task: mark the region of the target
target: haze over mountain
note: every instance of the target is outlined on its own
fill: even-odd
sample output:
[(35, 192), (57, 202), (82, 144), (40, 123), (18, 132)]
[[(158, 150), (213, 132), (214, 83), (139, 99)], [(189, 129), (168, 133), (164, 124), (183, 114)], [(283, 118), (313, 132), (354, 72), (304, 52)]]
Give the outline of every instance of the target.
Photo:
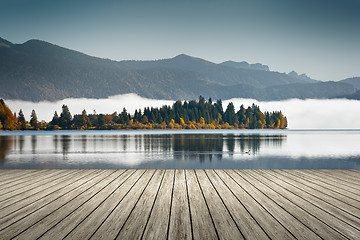
[(135, 93), (143, 97), (161, 99), (197, 99), (199, 95), (206, 97), (226, 99), (233, 98), (254, 98), (260, 100), (276, 100), (292, 98), (331, 98), (352, 95), (360, 88), (360, 78), (335, 82), (321, 82), (311, 79), (304, 74), (298, 75), (295, 71), (288, 74), (270, 71), (267, 65), (228, 61), (218, 64), (201, 59), (182, 54), (170, 59), (166, 59), (150, 61), (115, 61), (93, 57), (39, 40), (31, 40), (21, 44), (15, 44), (0, 38), (0, 98), (36, 101), (48, 100), (53, 101), (71, 97), (76, 98), (104, 98), (115, 95), (129, 93)]

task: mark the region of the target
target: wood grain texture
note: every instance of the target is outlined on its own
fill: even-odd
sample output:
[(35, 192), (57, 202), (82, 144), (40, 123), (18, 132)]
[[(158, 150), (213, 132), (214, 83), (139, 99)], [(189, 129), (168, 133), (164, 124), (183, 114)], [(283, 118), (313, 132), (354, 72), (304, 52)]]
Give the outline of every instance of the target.
[(152, 210), (146, 227), (143, 234), (143, 239), (159, 239), (159, 240), (163, 239), (167, 239), (168, 230), (172, 197), (173, 186), (174, 182), (175, 172), (174, 170), (166, 170), (165, 174)]
[(208, 206), (203, 196), (202, 191), (197, 180), (197, 177), (194, 170), (186, 170), (186, 179), (188, 184), (189, 198), (189, 202), (192, 221), (192, 226), (194, 239), (218, 239), (210, 213), (208, 209)]
[(336, 231), (340, 233), (345, 237), (352, 239), (360, 235), (359, 230), (348, 224), (331, 214), (320, 206), (320, 207), (315, 205), (310, 201), (306, 199), (306, 195), (299, 194), (293, 189), (288, 185), (279, 179), (271, 178), (272, 182), (265, 178), (263, 179), (267, 186), (271, 188), (275, 191), (282, 194), (285, 197), (292, 200), (299, 207), (312, 214), (321, 221), (326, 223), (329, 226)]
[(11, 225), (0, 231), (0, 236), (2, 236), (6, 239), (10, 239), (16, 236), (25, 231), (29, 228), (36, 223), (40, 221), (50, 214), (57, 210), (62, 209), (62, 207), (66, 205), (69, 201), (74, 200), (78, 196), (87, 190), (99, 183), (107, 176), (110, 174), (109, 171), (104, 170), (98, 175), (90, 182), (73, 191), (68, 194), (63, 195), (51, 203), (42, 208), (38, 211), (35, 211), (31, 214), (23, 218)]
[(92, 239), (115, 239), (131, 213), (143, 192), (149, 183), (149, 182), (154, 175), (157, 170), (147, 170), (140, 178), (134, 186), (130, 191), (121, 201), (116, 207), (109, 215), (99, 228), (91, 238)]
[(84, 184), (91, 180), (101, 173), (99, 170), (83, 170), (83, 176), (79, 175), (70, 182), (65, 181), (62, 183), (57, 185), (58, 188), (53, 191), (49, 191), (47, 195), (41, 198), (38, 197), (38, 195), (34, 195), (31, 200), (29, 197), (28, 201), (24, 201), (17, 204), (14, 204), (6, 208), (0, 210), (0, 216), (3, 216), (0, 220), (0, 230), (33, 213), (40, 210), (44, 207), (50, 204), (65, 195), (74, 191)]
[(225, 205), (217, 193), (203, 170), (196, 170), (195, 172), (202, 192), (205, 198), (216, 229), (220, 239), (244, 239), (244, 238), (238, 227), (229, 212)]
[(125, 169), (123, 170), (0, 170), (0, 239), (145, 239), (360, 239), (360, 185), (357, 181), (360, 177), (360, 170), (200, 170), (147, 170)]
[(175, 177), (173, 193), (172, 198), (173, 199), (171, 209), (171, 213), (169, 225), (169, 236), (168, 234), (169, 239), (192, 239), (192, 234), (191, 221), (188, 197), (188, 192), (187, 188), (188, 188), (185, 176), (185, 170), (175, 170)]
[(114, 210), (118, 206), (125, 196), (127, 196), (129, 192), (134, 186), (145, 172), (145, 170), (137, 170), (131, 174), (128, 178), (122, 180), (126, 181), (110, 196), (104, 201), (90, 214), (78, 225), (64, 238), (66, 239), (88, 239), (99, 229), (102, 224)]
[(214, 170), (205, 170), (206, 174), (229, 211), (240, 230), (246, 239), (250, 239), (255, 237), (258, 239), (269, 239), (269, 238), (261, 227), (257, 223), (253, 217), (247, 210), (241, 202), (231, 191), (225, 183)]

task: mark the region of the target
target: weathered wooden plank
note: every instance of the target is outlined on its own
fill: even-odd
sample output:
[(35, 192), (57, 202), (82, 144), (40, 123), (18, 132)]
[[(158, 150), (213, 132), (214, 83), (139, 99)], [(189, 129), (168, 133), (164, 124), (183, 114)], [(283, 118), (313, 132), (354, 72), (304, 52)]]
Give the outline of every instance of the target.
[(305, 172), (322, 178), (326, 181), (330, 181), (331, 183), (336, 185), (341, 184), (341, 186), (345, 186), (349, 187), (354, 190), (358, 191), (359, 196), (359, 192), (360, 184), (357, 178), (353, 176), (349, 173), (345, 174), (346, 173), (340, 170), (333, 170), (332, 172), (321, 170), (312, 169), (310, 170), (306, 170)]
[(312, 170), (310, 171), (308, 170), (309, 173), (322, 178), (327, 181), (329, 181), (337, 185), (350, 187), (352, 190), (356, 190), (358, 195), (359, 194), (360, 182), (359, 184), (360, 173), (359, 175), (356, 179), (351, 176), (350, 173), (342, 173), (344, 172), (337, 170), (332, 171), (334, 172), (324, 171), (319, 170), (317, 171)]
[(267, 178), (270, 174), (271, 171), (267, 170), (258, 170), (258, 172), (247, 172), (251, 179), (253, 183), (257, 186), (265, 186), (262, 191), (273, 200), (305, 225), (318, 235), (324, 239), (341, 239), (346, 238), (342, 234), (334, 229), (321, 219), (316, 216), (312, 214), (312, 212), (298, 204), (296, 199), (289, 197), (287, 193), (284, 189), (274, 189), (270, 186), (269, 188), (269, 183), (273, 183), (272, 179)]
[(138, 201), (141, 195), (149, 183), (149, 182), (155, 173), (155, 170), (147, 170), (135, 185), (130, 191), (122, 200), (110, 214), (100, 227), (99, 227), (95, 233), (90, 239), (115, 239), (134, 207)]
[(318, 184), (318, 185), (323, 187), (336, 193), (342, 194), (342, 195), (352, 199), (358, 202), (359, 205), (360, 203), (360, 196), (356, 194), (355, 194), (350, 191), (346, 189), (342, 186), (337, 186), (333, 184), (323, 180), (323, 178), (316, 176), (313, 174), (308, 173), (305, 171), (291, 170), (293, 171), (288, 171), (289, 173), (303, 178), (307, 180), (308, 181)]
[(40, 171), (45, 171), (41, 169), (0, 169), (0, 180), (13, 179), (13, 180), (21, 176), (23, 176), (30, 173)]
[(173, 187), (175, 174), (175, 170), (166, 170), (162, 183), (159, 190), (158, 196), (157, 196), (152, 210), (147, 224), (142, 238), (145, 239), (163, 240), (167, 239), (168, 228), (169, 224), (170, 212), (172, 196)]
[(216, 192), (208, 178), (203, 170), (196, 170), (195, 173), (197, 177), (201, 190), (205, 198), (207, 204), (215, 226), (220, 239), (244, 239), (244, 238), (229, 212), (219, 196)]
[(267, 236), (272, 239), (294, 239), (294, 238), (287, 229), (278, 222), (273, 216), (269, 214), (257, 200), (253, 198), (251, 193), (244, 189), (241, 183), (237, 181), (238, 176), (235, 172), (227, 170), (215, 170), (215, 171), (232, 192), (243, 205), (252, 216), (258, 224), (265, 232)]
[(189, 202), (190, 206), (190, 210), (192, 222), (193, 238), (196, 239), (218, 239), (212, 219), (205, 200), (203, 196), (198, 182), (195, 174), (194, 170), (186, 170), (186, 178), (188, 186)]
[(276, 177), (272, 176), (273, 178), (271, 179), (278, 179), (280, 184), (289, 191), (290, 191), (298, 196), (299, 196), (313, 205), (318, 207), (337, 218), (345, 222), (355, 228), (359, 230), (360, 230), (360, 220), (358, 217), (348, 213), (316, 196), (316, 190), (314, 190), (307, 192), (304, 190), (304, 186), (300, 185), (296, 186), (296, 184), (293, 184), (285, 179), (284, 179), (281, 175)]
[(74, 176), (81, 170), (77, 170), (73, 171), (62, 171), (59, 175), (40, 186), (26, 190), (24, 192), (8, 198), (2, 201), (1, 202), (0, 210), (11, 205), (16, 204), (17, 204), (22, 201), (28, 201), (27, 199), (31, 196), (35, 194), (41, 194), (46, 195), (48, 191), (59, 183), (67, 180), (73, 176)]
[(0, 169), (0, 179), (1, 181), (2, 177), (7, 176), (8, 174), (12, 175), (10, 174), (18, 173), (22, 171), (22, 169)]
[[(334, 173), (339, 174), (340, 177), (340, 172), (342, 177), (345, 180), (351, 180), (358, 185), (360, 185), (360, 182), (359, 184), (358, 180), (360, 176), (360, 171), (352, 171), (343, 169), (339, 169), (339, 170), (334, 171)], [(319, 172), (329, 173), (327, 174), (332, 175), (331, 171), (324, 171), (320, 170)]]
[(13, 205), (0, 211), (0, 216), (2, 216), (0, 219), (0, 230), (1, 230), (16, 222), (25, 217), (37, 211), (61, 197), (78, 188), (83, 184), (93, 179), (103, 171), (97, 170), (83, 170), (83, 176), (79, 175), (78, 178), (71, 182), (64, 181), (62, 184), (57, 184), (61, 188), (49, 193), (46, 197), (36, 199), (37, 195), (32, 196), (33, 199), (28, 198), (30, 203), (24, 202), (23, 203), (24, 206), (20, 205)]
[(332, 191), (331, 189), (324, 187), (316, 183), (318, 182), (310, 178), (311, 181), (308, 179), (301, 177), (301, 175), (294, 174), (293, 171), (281, 170), (278, 171), (286, 172), (286, 173), (291, 175), (298, 179), (302, 179), (303, 180), (309, 184), (313, 184), (318, 187), (316, 187), (317, 191), (319, 191), (323, 193), (325, 193), (332, 196), (332, 197), (337, 199), (347, 204), (353, 206), (351, 207), (356, 208), (360, 209), (359, 202), (340, 193)]
[(47, 173), (47, 172), (51, 172), (51, 170), (37, 170), (31, 171), (25, 170), (25, 172), (24, 172), (18, 176), (13, 176), (1, 182), (0, 189), (1, 190), (6, 189), (6, 188), (26, 182), (32, 179), (35, 179), (40, 176)]
[(0, 202), (17, 195), (22, 194), (35, 188), (39, 186), (41, 186), (49, 182), (62, 176), (66, 172), (62, 171), (57, 171), (52, 170), (52, 171), (47, 172), (47, 174), (42, 174), (34, 179), (29, 179), (26, 183), (18, 184), (9, 187), (0, 191)]
[(352, 206), (353, 205), (348, 204), (344, 201), (342, 201), (338, 199), (332, 194), (328, 194), (328, 192), (324, 192), (320, 190), (319, 189), (317, 185), (305, 180), (301, 178), (296, 177), (284, 171), (274, 170), (274, 172), (270, 171), (265, 172), (269, 174), (270, 174), (274, 177), (280, 178), (297, 187), (309, 194), (314, 196), (336, 207), (354, 216), (360, 217), (360, 209)]
[[(264, 194), (274, 202), (290, 214), (295, 218), (306, 226), (310, 229), (316, 234), (324, 239), (340, 239), (345, 238), (341, 234), (337, 232), (324, 223), (301, 208), (300, 208), (294, 203), (289, 199), (280, 194), (267, 186), (264, 181), (260, 181), (259, 175), (267, 174), (268, 170), (264, 170), (259, 174), (253, 176), (249, 176), (249, 171), (247, 171), (248, 177), (251, 181), (252, 184), (258, 188)], [(299, 238), (305, 238), (304, 236)], [(246, 174), (244, 173), (242, 176)]]
[(245, 189), (252, 193), (252, 195), (274, 218), (292, 234), (295, 238), (300, 239), (298, 238), (307, 239), (319, 239), (320, 237), (315, 233), (306, 225), (287, 211), (282, 206), (278, 205), (276, 201), (268, 196), (268, 195), (263, 192), (268, 192), (268, 187), (264, 185), (258, 184), (254, 184), (255, 179), (252, 178), (252, 176), (248, 175), (248, 171), (237, 171), (238, 175), (242, 178), (235, 178), (243, 185)]
[(123, 172), (112, 170), (110, 175), (109, 175), (103, 179), (91, 188), (79, 195), (74, 199), (53, 212), (33, 225), (25, 231), (13, 239), (21, 239), (25, 238), (32, 239), (37, 239), (57, 224), (63, 219), (90, 199), (95, 196), (98, 196), (98, 193), (105, 188), (119, 176)]
[(223, 201), (245, 238), (246, 239), (250, 239), (254, 238), (261, 239), (269, 239), (269, 238), (250, 213), (246, 209), (241, 202), (235, 196), (230, 190), (220, 177), (216, 174), (214, 170), (205, 170), (206, 173), (209, 179), (218, 193), (222, 201)]
[(0, 169), (0, 182), (3, 183), (8, 180), (14, 180), (25, 175), (26, 174), (28, 174), (32, 172), (38, 171), (40, 170), (32, 170), (14, 169)]
[(101, 225), (114, 210), (126, 195), (127, 195), (134, 185), (141, 177), (144, 174), (145, 170), (137, 170), (132, 173), (118, 189), (109, 197), (103, 202), (92, 212), (78, 225), (64, 238), (67, 239), (89, 239), (97, 230)]
[(30, 177), (26, 179), (27, 180), (21, 183), (18, 183), (6, 186), (5, 186), (1, 189), (0, 190), (0, 197), (3, 197), (3, 195), (8, 194), (9, 194), (14, 191), (21, 189), (23, 190), (25, 189), (29, 189), (30, 187), (35, 185), (41, 181), (43, 181), (47, 179), (47, 177), (50, 177), (60, 173), (58, 172), (60, 171), (52, 170), (50, 171), (39, 173), (39, 175), (35, 177)]
[[(348, 181), (351, 177), (349, 176), (345, 179), (341, 178), (337, 179), (336, 176), (337, 176), (336, 172), (338, 172), (337, 170), (332, 174), (330, 176), (315, 170), (306, 170), (301, 173), (308, 174), (313, 178), (328, 184), (329, 185), (345, 190), (360, 197), (360, 185), (356, 184), (354, 184), (355, 180), (352, 182), (347, 182), (346, 179), (348, 179)], [(358, 180), (355, 181), (358, 182)]]
[(28, 229), (35, 224), (39, 222), (47, 216), (57, 210), (62, 210), (65, 214), (65, 211), (61, 208), (74, 199), (90, 189), (97, 183), (100, 182), (112, 173), (114, 171), (105, 170), (95, 177), (92, 181), (85, 184), (76, 190), (64, 195), (37, 211), (25, 217), (11, 225), (0, 231), (0, 236), (2, 236), (6, 239), (10, 239), (18, 235)]
[(185, 178), (185, 170), (175, 170), (175, 179), (173, 191), (171, 211), (169, 227), (169, 232), (168, 239), (192, 239), (191, 219), (190, 215), (190, 211), (188, 202), (187, 185)]
[(116, 239), (139, 239), (141, 238), (145, 228), (151, 212), (153, 206), (156, 198), (166, 170), (157, 170), (142, 194), (139, 200), (136, 204), (133, 210), (127, 219), (117, 236)]
[(98, 192), (96, 196), (91, 198), (78, 208), (71, 213), (71, 214), (67, 216), (54, 226), (41, 236), (41, 239), (52, 239), (56, 235), (58, 239), (63, 239), (71, 230), (81, 222), (92, 212), (115, 191), (116, 191), (133, 171), (132, 170), (125, 172), (125, 170), (119, 170), (118, 173), (121, 174), (117, 177), (111, 182)]
[[(284, 187), (283, 186), (285, 183), (275, 178), (268, 176), (264, 178), (259, 174), (257, 179), (262, 179), (263, 183), (286, 198), (290, 199), (297, 205), (320, 220), (328, 225), (332, 228), (340, 233), (344, 236), (348, 238), (354, 239), (356, 236), (360, 236), (360, 232), (355, 228), (347, 223), (344, 222), (315, 205), (308, 201), (303, 198), (305, 196), (300, 196)], [(271, 181), (268, 180), (271, 179)]]

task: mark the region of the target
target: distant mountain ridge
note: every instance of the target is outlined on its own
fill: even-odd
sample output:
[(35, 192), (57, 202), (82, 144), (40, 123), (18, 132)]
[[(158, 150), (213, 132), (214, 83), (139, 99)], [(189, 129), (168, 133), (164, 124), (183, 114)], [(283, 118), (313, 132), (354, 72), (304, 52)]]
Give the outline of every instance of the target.
[(21, 44), (14, 44), (0, 37), (0, 98), (36, 101), (54, 101), (66, 98), (105, 98), (109, 96), (128, 93), (135, 93), (146, 98), (169, 99), (197, 99), (199, 95), (207, 97), (226, 99), (238, 97), (243, 98), (254, 98), (260, 100), (276, 100), (292, 98), (331, 98), (353, 94), (359, 89), (360, 80), (346, 80), (339, 82), (320, 82), (294, 72), (288, 74), (270, 71), (267, 65), (229, 61), (218, 64), (198, 58), (182, 54), (170, 59), (166, 59), (150, 61), (115, 61), (93, 57), (39, 40), (31, 40)]
[(269, 67), (267, 65), (259, 64), (261, 63), (249, 64), (248, 62), (244, 61), (240, 62), (230, 61), (226, 61), (219, 64), (235, 68), (242, 69), (263, 70), (261, 71), (270, 71)]
[(360, 89), (360, 77), (355, 77), (351, 78), (348, 78), (341, 81), (341, 82), (349, 84), (359, 89)]

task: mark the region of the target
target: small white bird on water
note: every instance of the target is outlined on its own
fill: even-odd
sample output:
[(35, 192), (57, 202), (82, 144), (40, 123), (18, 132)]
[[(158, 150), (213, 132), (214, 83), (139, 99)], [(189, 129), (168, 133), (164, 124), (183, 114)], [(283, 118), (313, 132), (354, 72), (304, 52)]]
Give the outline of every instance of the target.
[(245, 154), (250, 154), (250, 149), (247, 151), (245, 151)]

